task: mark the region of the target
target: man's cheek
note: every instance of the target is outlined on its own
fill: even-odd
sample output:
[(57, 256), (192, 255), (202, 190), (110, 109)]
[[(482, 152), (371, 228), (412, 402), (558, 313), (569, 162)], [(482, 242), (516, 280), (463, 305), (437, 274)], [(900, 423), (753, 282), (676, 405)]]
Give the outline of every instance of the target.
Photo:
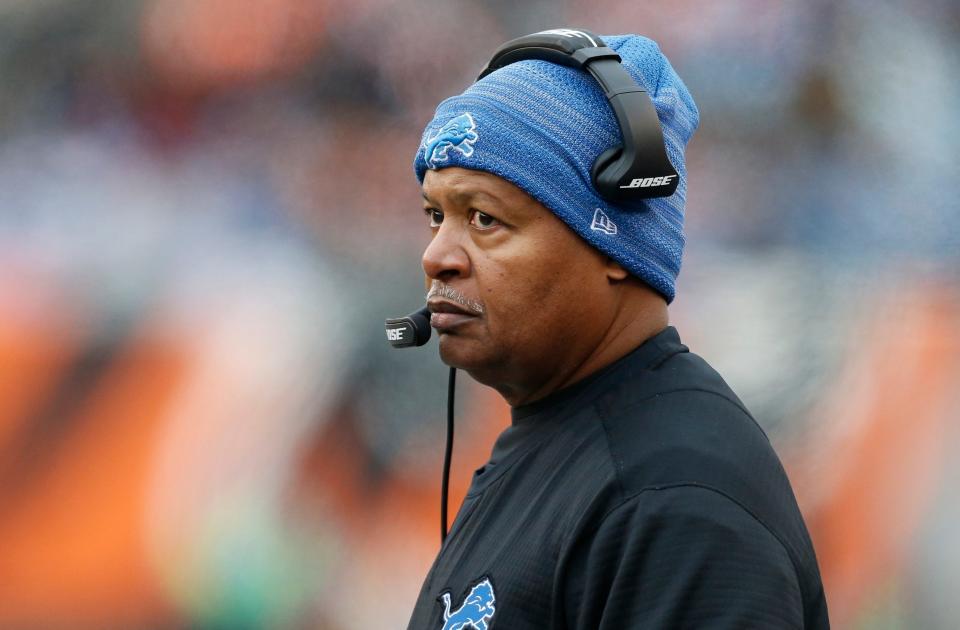
[(477, 339), (483, 343), (491, 352), (501, 352), (514, 353), (522, 343), (526, 324), (523, 314), (510, 308), (506, 308), (500, 304), (491, 304), (485, 313), (484, 317), (478, 322), (477, 333)]

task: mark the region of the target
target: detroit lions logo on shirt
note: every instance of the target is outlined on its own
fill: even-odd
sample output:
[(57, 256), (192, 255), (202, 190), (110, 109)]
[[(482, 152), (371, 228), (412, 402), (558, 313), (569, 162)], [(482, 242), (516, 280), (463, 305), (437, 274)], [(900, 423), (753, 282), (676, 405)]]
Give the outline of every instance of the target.
[(448, 151), (452, 149), (459, 151), (466, 157), (470, 157), (474, 151), (473, 145), (479, 138), (474, 121), (470, 113), (464, 113), (447, 122), (434, 136), (426, 138), (424, 142), (424, 159), (430, 169), (437, 168), (438, 163), (449, 160)]
[(444, 604), (445, 608), (443, 617), (444, 623), (442, 630), (487, 630), (496, 610), (495, 605), (496, 598), (492, 584), (489, 578), (485, 579), (473, 586), (461, 605), (457, 610), (451, 612), (451, 597), (449, 592), (443, 593), (440, 597)]

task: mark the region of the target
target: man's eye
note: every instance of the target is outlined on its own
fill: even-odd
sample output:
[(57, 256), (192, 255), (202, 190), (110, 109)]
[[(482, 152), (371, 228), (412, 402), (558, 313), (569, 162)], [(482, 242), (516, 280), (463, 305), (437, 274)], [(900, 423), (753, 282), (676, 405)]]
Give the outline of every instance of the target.
[(489, 229), (496, 226), (500, 223), (497, 219), (487, 214), (477, 210), (475, 210), (471, 217), (471, 223), (476, 227), (480, 229)]
[(434, 228), (439, 226), (443, 220), (443, 213), (439, 210), (432, 208), (426, 208), (425, 212), (430, 218), (430, 227)]

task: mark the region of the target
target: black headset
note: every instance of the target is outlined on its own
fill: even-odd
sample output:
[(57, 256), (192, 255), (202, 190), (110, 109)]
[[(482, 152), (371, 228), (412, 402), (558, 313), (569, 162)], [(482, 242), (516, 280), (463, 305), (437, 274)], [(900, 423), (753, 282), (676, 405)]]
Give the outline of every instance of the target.
[(675, 192), (680, 179), (665, 151), (662, 131), (654, 105), (646, 90), (633, 79), (621, 62), (621, 57), (598, 36), (586, 30), (556, 29), (540, 32), (514, 39), (501, 46), (479, 76), (478, 80), (498, 69), (521, 60), (536, 59), (585, 70), (590, 73), (603, 89), (618, 122), (623, 139), (623, 145), (606, 150), (595, 161), (591, 170), (593, 184), (602, 197), (614, 203), (669, 196)]
[[(666, 155), (661, 127), (655, 108), (645, 89), (637, 84), (622, 65), (620, 56), (594, 34), (583, 30), (557, 29), (532, 34), (512, 40), (501, 46), (479, 76), (478, 80), (498, 69), (515, 62), (527, 59), (539, 59), (588, 71), (602, 87), (618, 121), (624, 144), (604, 151), (593, 164), (591, 171), (593, 184), (602, 197), (614, 203), (669, 196), (676, 192), (679, 176)], [(423, 346), (431, 336), (430, 311), (425, 307), (405, 317), (386, 319), (387, 339), (394, 348)], [(441, 486), (441, 542), (447, 537), (448, 487), (454, 428), (453, 407), (456, 368), (450, 367), (448, 384), (447, 435)]]

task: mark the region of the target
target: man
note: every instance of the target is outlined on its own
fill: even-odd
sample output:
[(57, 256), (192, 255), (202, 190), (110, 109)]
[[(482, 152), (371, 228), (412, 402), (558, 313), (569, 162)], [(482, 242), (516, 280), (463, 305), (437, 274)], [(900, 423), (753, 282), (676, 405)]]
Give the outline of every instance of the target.
[(621, 129), (598, 83), (584, 71), (536, 59), (507, 64), (441, 104), (427, 127), (415, 164), (433, 237), (421, 260), (429, 284), (428, 303), (443, 362), (496, 389), (512, 407), (512, 425), (498, 438), (489, 461), (477, 474), (419, 595), (409, 629), (478, 630), (668, 628), (827, 628), (826, 604), (813, 549), (786, 475), (764, 433), (718, 374), (684, 346), (667, 320), (683, 246), (682, 222), (686, 183), (683, 150), (698, 122), (698, 112), (686, 88), (653, 41), (635, 36), (602, 38), (652, 100), (662, 126), (667, 154), (680, 179), (672, 196), (615, 204), (599, 194), (590, 170), (596, 158), (622, 141)]

